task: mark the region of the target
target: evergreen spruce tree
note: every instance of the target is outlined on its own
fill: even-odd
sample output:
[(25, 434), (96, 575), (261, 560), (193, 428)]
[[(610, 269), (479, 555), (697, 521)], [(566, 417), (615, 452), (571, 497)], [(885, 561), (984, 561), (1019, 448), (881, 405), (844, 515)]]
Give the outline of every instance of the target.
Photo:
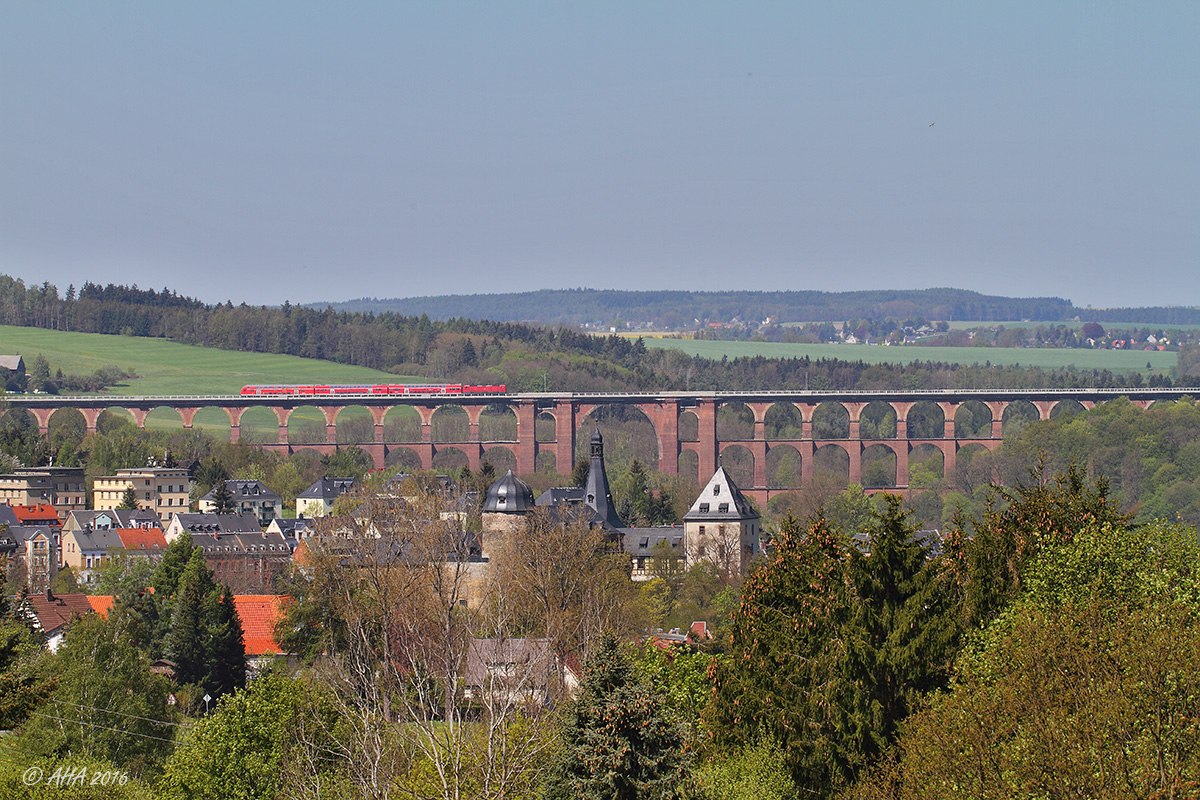
[(567, 713), (562, 732), (564, 746), (553, 766), (545, 791), (547, 800), (665, 800), (676, 796), (686, 767), (682, 734), (678, 725), (669, 718), (649, 685), (640, 678), (633, 663), (622, 651), (614, 636), (606, 633), (586, 667), (580, 694)]
[(178, 591), (174, 603), (169, 631), (164, 646), (166, 657), (175, 663), (175, 680), (181, 684), (203, 684), (208, 676), (208, 600), (217, 588), (198, 548), (192, 551), (190, 560), (180, 579)]
[(180, 580), (183, 574), (191, 560), (195, 547), (188, 535), (181, 535), (168, 545), (151, 581), (156, 594), (162, 597), (174, 596), (177, 592)]
[(581, 458), (576, 461), (571, 474), (570, 484), (572, 487), (581, 488), (585, 487), (590, 470), (590, 461), (586, 458)]
[(939, 583), (925, 543), (916, 539), (916, 531), (897, 496), (887, 494), (884, 509), (872, 516), (869, 552), (852, 549), (849, 565), (855, 600), (849, 623), (849, 678), (864, 694), (858, 707), (865, 712), (866, 727), (859, 729), (858, 746), (869, 759), (879, 754), (894, 740), (900, 724), (914, 710), (923, 696), (947, 683), (957, 630), (945, 587)]
[(210, 645), (208, 655), (206, 686), (213, 695), (218, 697), (244, 687), (246, 682), (246, 665), (243, 632), (235, 607), (231, 590), (225, 585), (215, 603), (210, 602), (211, 608), (208, 629)]
[(218, 514), (225, 514), (233, 512), (235, 505), (235, 501), (226, 480), (221, 480), (213, 487), (211, 500), (214, 505), (214, 512)]
[(135, 488), (131, 485), (126, 488), (118, 509), (123, 510), (134, 510), (139, 509)]

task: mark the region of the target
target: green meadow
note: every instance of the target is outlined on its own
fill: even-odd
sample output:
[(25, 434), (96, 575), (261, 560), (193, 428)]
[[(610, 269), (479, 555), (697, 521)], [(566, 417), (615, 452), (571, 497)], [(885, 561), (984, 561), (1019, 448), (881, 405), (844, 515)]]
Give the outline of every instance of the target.
[(799, 358), (807, 356), (813, 359), (827, 358), (878, 364), (906, 364), (915, 361), (929, 361), (966, 364), (1018, 365), (1028, 367), (1060, 368), (1073, 366), (1080, 370), (1107, 369), (1116, 372), (1163, 372), (1176, 366), (1177, 354), (1172, 352), (1040, 348), (950, 347), (893, 346), (833, 344), (808, 344), (697, 340), (669, 338), (644, 338), (646, 347), (678, 349), (690, 355), (719, 360), (723, 357)]
[[(22, 355), (28, 370), (37, 354), (45, 355), (52, 372), (90, 374), (107, 365), (115, 365), (139, 376), (107, 389), (106, 395), (236, 395), (247, 384), (298, 383), (422, 382), (422, 377), (399, 376), (380, 371), (326, 361), (283, 355), (229, 351), (182, 344), (170, 340), (54, 331), (32, 328), (0, 326), (0, 353)], [(273, 414), (265, 409), (250, 409), (242, 419), (242, 432), (248, 438), (272, 440), (278, 425)], [(229, 430), (228, 416), (216, 409), (202, 409), (196, 416), (194, 426), (217, 433)], [(317, 409), (297, 409), (288, 426), (293, 431), (302, 426), (317, 426), (323, 432), (324, 418)], [(149, 428), (182, 428), (178, 415), (166, 408), (152, 411), (145, 422)], [(358, 408), (345, 411), (342, 420), (368, 415), (365, 409)]]

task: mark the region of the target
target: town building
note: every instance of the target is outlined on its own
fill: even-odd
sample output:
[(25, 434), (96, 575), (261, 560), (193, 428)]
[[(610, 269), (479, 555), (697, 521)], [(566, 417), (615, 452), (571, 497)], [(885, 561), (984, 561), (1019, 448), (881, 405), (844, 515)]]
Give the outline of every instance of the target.
[(687, 565), (706, 561), (713, 563), (725, 578), (746, 575), (751, 561), (761, 553), (760, 517), (723, 467), (718, 469), (702, 490), (684, 518), (684, 535)]
[(185, 512), (174, 514), (164, 530), (168, 544), (180, 536), (199, 533), (208, 534), (227, 534), (262, 533), (263, 530), (256, 515), (252, 513), (228, 513), (224, 514)]
[(155, 512), (144, 509), (107, 509), (105, 510), (77, 510), (69, 512), (63, 526), (63, 532), (86, 529), (107, 529), (114, 528), (127, 529), (162, 528), (162, 521)]
[(48, 504), (65, 513), (86, 508), (86, 487), (83, 467), (44, 467), (36, 469), (19, 469), (10, 474), (0, 475), (0, 502), (10, 505), (27, 505)]
[(117, 470), (116, 475), (98, 477), (93, 480), (93, 508), (99, 510), (117, 509), (125, 502), (127, 489), (133, 488), (137, 507), (153, 511), (164, 521), (189, 507), (189, 475), (186, 469), (159, 467)]
[[(224, 481), (229, 491), (232, 503), (232, 510), (243, 513), (252, 513), (256, 515), (262, 527), (266, 527), (273, 519), (282, 516), (283, 499), (258, 480), (233, 479)], [(198, 501), (197, 506), (201, 513), (211, 513), (217, 510), (215, 500), (216, 489), (214, 488)]]
[(296, 496), (296, 509), (297, 517), (313, 518), (326, 516), (331, 513), (338, 498), (353, 488), (357, 482), (352, 478), (322, 477), (304, 491)]

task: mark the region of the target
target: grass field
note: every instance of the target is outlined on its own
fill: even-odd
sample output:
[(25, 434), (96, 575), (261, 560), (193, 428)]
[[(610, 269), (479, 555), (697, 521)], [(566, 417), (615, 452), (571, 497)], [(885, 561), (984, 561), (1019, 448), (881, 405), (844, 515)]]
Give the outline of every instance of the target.
[(52, 372), (60, 368), (65, 373), (89, 374), (106, 365), (116, 365), (139, 376), (122, 385), (111, 387), (106, 394), (167, 395), (210, 394), (238, 394), (246, 384), (296, 383), (418, 382), (422, 379), (325, 361), (280, 355), (229, 351), (186, 345), (166, 340), (51, 331), (41, 329), (0, 326), (0, 353), (22, 355), (28, 370), (35, 356), (42, 353), (49, 361)]
[[(245, 384), (300, 383), (421, 382), (425, 379), (413, 376), (400, 376), (365, 368), (291, 356), (230, 351), (186, 345), (167, 340), (52, 331), (32, 328), (0, 326), (0, 353), (23, 355), (27, 370), (38, 353), (45, 355), (53, 372), (89, 374), (106, 365), (116, 365), (140, 377), (109, 388), (105, 395), (149, 395), (238, 394)], [(242, 420), (242, 434), (250, 439), (274, 440), (278, 424), (272, 412), (261, 408), (248, 410)], [(195, 416), (194, 427), (222, 436), (229, 432), (228, 416), (217, 409), (203, 409)], [(153, 410), (146, 418), (146, 427), (153, 429), (180, 429), (183, 424), (176, 413), (166, 408)], [(293, 414), (288, 427), (294, 431), (304, 425), (324, 427), (324, 419), (319, 410), (304, 407)], [(355, 408), (345, 411), (340, 422), (367, 415), (366, 409)]]
[(804, 344), (647, 338), (643, 341), (648, 348), (676, 348), (690, 355), (713, 359), (760, 356), (768, 358), (787, 358), (808, 356), (814, 359), (829, 358), (870, 363), (906, 364), (916, 360), (966, 364), (1016, 365), (1048, 368), (1075, 367), (1082, 370), (1107, 369), (1116, 372), (1163, 372), (1176, 366), (1177, 354), (1172, 352), (1064, 349), (1035, 349), (1015, 348), (888, 346), (831, 344)]

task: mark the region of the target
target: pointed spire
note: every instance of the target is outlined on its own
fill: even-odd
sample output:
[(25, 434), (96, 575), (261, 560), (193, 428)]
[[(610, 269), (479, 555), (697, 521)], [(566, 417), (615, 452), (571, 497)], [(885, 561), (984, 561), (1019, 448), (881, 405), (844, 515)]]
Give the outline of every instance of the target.
[(608, 528), (621, 528), (625, 527), (617, 512), (611, 494), (604, 464), (602, 437), (597, 427), (591, 439), (591, 456), (588, 476), (585, 487), (585, 503), (594, 510), (602, 523)]

